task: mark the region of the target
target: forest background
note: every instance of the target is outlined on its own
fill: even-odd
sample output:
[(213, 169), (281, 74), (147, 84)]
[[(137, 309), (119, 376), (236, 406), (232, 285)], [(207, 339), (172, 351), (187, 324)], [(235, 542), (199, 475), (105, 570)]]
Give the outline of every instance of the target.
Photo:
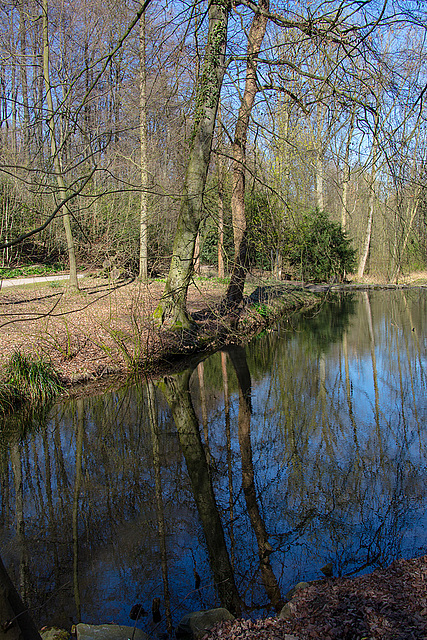
[[(279, 2), (190, 2), (67, 0), (20, 0), (2, 3), (0, 27), (0, 266), (8, 268), (26, 261), (70, 266), (71, 280), (78, 267), (115, 267), (145, 279), (168, 273), (196, 131), (209, 99), (207, 56), (212, 39), (212, 5), (226, 10), (228, 22), (222, 59), (213, 60), (221, 69), (218, 101), (212, 106), (215, 122), (196, 227), (192, 264), (197, 272), (203, 264), (213, 267), (221, 278), (232, 272), (243, 228), (247, 235), (248, 265), (276, 276), (304, 277), (303, 245), (321, 235), (326, 220), (342, 228), (356, 250), (354, 268), (359, 278), (368, 272), (396, 282), (404, 272), (426, 268), (427, 248), (425, 185), (426, 131), (424, 110), (427, 8), (417, 0), (314, 0)], [(239, 171), (243, 182), (243, 217), (237, 218), (232, 203)], [(256, 41), (255, 19), (264, 20), (264, 31)], [(314, 252), (325, 251), (331, 244), (331, 235)], [(252, 81), (252, 103), (245, 102), (246, 90)], [(243, 114), (247, 130), (239, 131)]]

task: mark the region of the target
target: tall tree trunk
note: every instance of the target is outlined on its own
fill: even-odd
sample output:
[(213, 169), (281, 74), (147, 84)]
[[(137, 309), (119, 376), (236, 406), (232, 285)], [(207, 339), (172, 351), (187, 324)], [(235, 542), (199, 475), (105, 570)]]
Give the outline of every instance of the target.
[(323, 212), (324, 208), (324, 184), (323, 158), (324, 152), (323, 152), (322, 129), (323, 125), (325, 108), (321, 103), (317, 103), (316, 123), (315, 162), (316, 192), (316, 208)]
[(222, 156), (223, 150), (222, 122), (221, 119), (221, 102), (218, 108), (218, 158), (217, 162), (218, 184), (218, 248), (218, 278), (224, 278), (224, 169)]
[(365, 237), (358, 265), (357, 276), (359, 278), (363, 277), (370, 248), (375, 200), (375, 187), (377, 168), (378, 142), (377, 138), (379, 121), (379, 116), (378, 103), (375, 119), (375, 123), (373, 135), (372, 166), (369, 186), (368, 217), (365, 232)]
[(23, 5), (21, 3), (19, 7), (20, 25), (20, 78), (22, 98), (23, 116), (22, 129), (23, 127), (22, 144), (22, 156), (25, 163), (29, 157), (29, 142), (30, 138), (29, 133), (30, 117), (28, 97), (27, 58), (26, 22)]
[(224, 72), (225, 50), (227, 35), (229, 4), (221, 0), (211, 0), (208, 11), (209, 17), (208, 37), (202, 73), (197, 86), (196, 108), (189, 160), (184, 184), (180, 210), (174, 242), (171, 264), (163, 296), (154, 314), (156, 321), (161, 325), (173, 330), (190, 329), (192, 324), (186, 309), (187, 292), (193, 270), (194, 251), (197, 233), (203, 216), (203, 197), (211, 151), (211, 147)]
[(140, 205), (140, 244), (139, 267), (139, 279), (145, 282), (148, 278), (148, 207), (147, 198), (148, 176), (147, 139), (147, 101), (146, 78), (146, 27), (145, 12), (143, 12), (140, 19), (139, 42), (140, 86), (140, 99), (139, 112), (140, 120), (139, 124), (140, 134), (140, 180), (141, 184)]
[(269, 0), (259, 0), (259, 10), (255, 15), (252, 22), (248, 38), (247, 61), (245, 87), (237, 121), (233, 146), (233, 169), (232, 198), (231, 202), (235, 253), (233, 269), (229, 285), (223, 303), (228, 309), (237, 306), (242, 300), (248, 260), (247, 229), (245, 210), (245, 173), (246, 147), (249, 121), (257, 90), (257, 58), (266, 30), (268, 19), (266, 13), (269, 9)]
[(350, 181), (351, 170), (350, 165), (350, 155), (351, 145), (354, 129), (355, 111), (355, 107), (353, 106), (351, 114), (351, 119), (347, 138), (343, 170), (342, 193), (341, 224), (343, 231), (347, 232), (348, 222), (348, 188)]
[[(48, 25), (48, 5), (47, 0), (43, 0), (42, 14), (43, 18), (43, 73), (45, 85), (47, 106), (47, 117), (50, 139), (50, 147), (52, 159), (59, 191), (59, 196), (61, 200), (65, 200), (66, 196), (66, 187), (63, 175), (62, 166), (57, 146), (54, 121), (54, 112), (49, 70), (49, 48)], [(72, 288), (78, 289), (77, 266), (76, 261), (74, 241), (72, 234), (69, 211), (67, 205), (64, 205), (62, 209), (63, 222), (66, 235), (70, 274), (69, 283)]]

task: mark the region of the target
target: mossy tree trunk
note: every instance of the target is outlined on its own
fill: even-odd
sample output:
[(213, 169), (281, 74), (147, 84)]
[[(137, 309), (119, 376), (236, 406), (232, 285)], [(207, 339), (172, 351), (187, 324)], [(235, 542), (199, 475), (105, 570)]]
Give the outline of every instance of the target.
[(248, 257), (247, 230), (245, 210), (245, 170), (247, 137), (250, 117), (257, 91), (257, 59), (266, 30), (268, 19), (267, 14), (269, 10), (269, 0), (260, 0), (258, 4), (258, 11), (254, 16), (248, 38), (247, 61), (245, 87), (236, 125), (235, 135), (233, 145), (233, 179), (231, 204), (235, 254), (234, 255), (234, 264), (229, 285), (225, 296), (224, 303), (227, 308), (237, 306), (243, 298), (243, 290), (246, 277)]
[(165, 288), (161, 301), (154, 314), (157, 322), (162, 326), (169, 329), (189, 329), (192, 323), (186, 310), (187, 292), (193, 270), (194, 252), (196, 239), (200, 223), (203, 217), (203, 197), (211, 151), (211, 147), (225, 66), (225, 51), (227, 35), (229, 4), (228, 0), (212, 0), (209, 4), (209, 28), (203, 70), (198, 81), (195, 113), (190, 153), (173, 247), (173, 255)]

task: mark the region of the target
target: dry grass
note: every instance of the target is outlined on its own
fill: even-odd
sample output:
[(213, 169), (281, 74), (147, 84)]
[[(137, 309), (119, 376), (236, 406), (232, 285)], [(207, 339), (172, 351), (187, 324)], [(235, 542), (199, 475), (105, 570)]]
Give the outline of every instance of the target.
[[(107, 373), (123, 373), (135, 367), (135, 362), (145, 362), (147, 358), (156, 359), (156, 355), (168, 348), (152, 324), (151, 316), (159, 301), (164, 288), (164, 281), (152, 281), (148, 285), (135, 282), (114, 284), (105, 279), (85, 278), (80, 282), (81, 292), (68, 292), (63, 282), (53, 282), (0, 289), (0, 365), (4, 365), (15, 351), (50, 362), (63, 379), (71, 384), (81, 381), (98, 379)], [(188, 308), (191, 313), (217, 305), (223, 296), (226, 285), (215, 278), (199, 278), (190, 286), (188, 294)], [(402, 282), (417, 284), (427, 284), (427, 272), (419, 272), (407, 277)], [(362, 284), (386, 284), (378, 278), (371, 277), (362, 279)], [(247, 293), (251, 293), (259, 282), (248, 283)]]
[[(71, 383), (87, 379), (96, 379), (105, 373), (122, 372), (130, 368), (134, 360), (142, 358), (160, 348), (158, 335), (151, 322), (151, 315), (163, 293), (164, 283), (155, 281), (146, 285), (135, 282), (113, 285), (102, 279), (86, 278), (81, 283), (81, 291), (77, 293), (69, 292), (62, 283), (47, 283), (9, 288), (0, 291), (0, 364), (5, 364), (16, 350), (49, 361), (65, 380)], [(198, 281), (197, 286), (193, 285), (189, 289), (188, 303), (191, 313), (219, 302), (226, 286), (214, 281)]]

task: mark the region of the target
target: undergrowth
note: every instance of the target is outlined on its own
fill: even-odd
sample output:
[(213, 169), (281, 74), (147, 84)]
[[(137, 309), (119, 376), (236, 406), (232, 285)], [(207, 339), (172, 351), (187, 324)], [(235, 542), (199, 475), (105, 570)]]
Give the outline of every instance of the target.
[(42, 360), (28, 357), (17, 350), (5, 366), (0, 384), (0, 413), (6, 413), (22, 403), (29, 402), (35, 405), (47, 404), (53, 400), (64, 388), (58, 375), (51, 364)]
[(20, 267), (11, 268), (5, 267), (0, 267), (0, 278), (13, 278), (31, 276), (40, 275), (44, 275), (64, 270), (64, 265), (60, 264), (56, 264), (52, 265), (28, 265)]

